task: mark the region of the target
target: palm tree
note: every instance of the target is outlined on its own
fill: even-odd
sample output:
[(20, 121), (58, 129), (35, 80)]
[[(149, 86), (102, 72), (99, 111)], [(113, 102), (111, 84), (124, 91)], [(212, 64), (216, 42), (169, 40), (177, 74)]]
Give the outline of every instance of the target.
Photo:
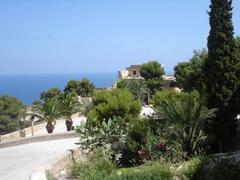
[(200, 101), (200, 97), (199, 97), (198, 93), (192, 92), (194, 93), (182, 93), (174, 97), (176, 98), (171, 97), (167, 97), (159, 104), (158, 111), (163, 117), (166, 121), (166, 130), (170, 136), (178, 140), (182, 146), (183, 150), (187, 153), (187, 157), (198, 155), (202, 153), (202, 146), (206, 140), (206, 136), (203, 130), (203, 123), (215, 116), (216, 109), (212, 109), (210, 110), (205, 107)]
[(61, 95), (60, 100), (60, 107), (61, 115), (66, 118), (66, 123), (67, 131), (71, 131), (72, 129), (72, 125), (73, 123), (72, 119), (72, 115), (80, 111), (80, 104), (78, 100), (76, 95), (72, 93), (65, 93)]
[(39, 105), (36, 111), (32, 115), (47, 122), (46, 129), (48, 133), (53, 133), (54, 127), (54, 123), (55, 125), (56, 120), (60, 115), (59, 107), (59, 103), (57, 98), (50, 98), (46, 100), (41, 106)]

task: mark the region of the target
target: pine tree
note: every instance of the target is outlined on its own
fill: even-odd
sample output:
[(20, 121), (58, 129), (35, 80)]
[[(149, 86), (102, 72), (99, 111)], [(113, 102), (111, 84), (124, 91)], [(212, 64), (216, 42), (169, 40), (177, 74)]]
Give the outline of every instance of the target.
[(207, 97), (208, 108), (218, 108), (218, 112), (216, 117), (213, 121), (210, 127), (210, 131), (214, 136), (213, 151), (221, 152), (228, 151), (231, 145), (230, 142), (233, 138), (236, 128), (236, 118), (237, 114), (236, 109), (236, 103), (235, 98), (239, 84), (238, 83), (238, 76), (237, 59), (234, 52), (235, 48), (234, 31), (232, 20), (232, 0), (211, 0), (210, 11), (210, 24), (211, 28), (210, 33), (208, 39), (208, 51), (209, 53), (203, 69), (204, 75), (204, 81), (206, 97)]

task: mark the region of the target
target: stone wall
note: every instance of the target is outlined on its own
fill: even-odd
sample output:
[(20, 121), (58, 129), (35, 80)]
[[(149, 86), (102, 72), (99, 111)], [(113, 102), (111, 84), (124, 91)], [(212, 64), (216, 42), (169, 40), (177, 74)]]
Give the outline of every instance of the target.
[[(2, 136), (1, 137), (0, 141), (3, 142), (13, 140), (19, 139), (20, 137), (20, 131), (16, 131)], [(47, 123), (44, 123), (34, 126), (34, 131), (38, 131), (44, 128), (45, 128), (46, 124)], [(31, 134), (31, 127), (27, 127), (29, 128), (26, 128), (22, 131), (25, 131), (26, 134)]]
[(140, 73), (141, 65), (132, 65), (126, 69), (129, 71), (129, 77), (134, 78), (140, 77)]
[[(20, 131), (16, 131), (5, 135), (0, 136), (0, 142), (4, 142), (9, 141), (16, 140), (20, 138), (21, 138), (20, 135)], [(39, 131), (40, 130), (45, 129), (46, 125), (46, 122), (44, 122), (42, 123), (37, 125), (33, 127), (33, 128), (33, 132)], [(26, 135), (30, 135), (31, 133), (31, 129), (32, 127), (27, 127), (29, 128), (26, 128), (22, 131), (26, 131), (25, 132)], [(57, 123), (61, 123), (62, 122), (66, 120), (58, 120)]]
[(72, 138), (79, 137), (79, 135), (74, 131), (69, 131), (71, 132), (58, 133), (50, 134), (35, 136), (27, 137), (14, 140), (2, 142), (0, 142), (0, 149), (9, 147), (21, 145), (35, 142), (48, 141), (62, 139)]
[(129, 75), (129, 71), (127, 70), (122, 70), (118, 72), (118, 78), (121, 79), (126, 79)]

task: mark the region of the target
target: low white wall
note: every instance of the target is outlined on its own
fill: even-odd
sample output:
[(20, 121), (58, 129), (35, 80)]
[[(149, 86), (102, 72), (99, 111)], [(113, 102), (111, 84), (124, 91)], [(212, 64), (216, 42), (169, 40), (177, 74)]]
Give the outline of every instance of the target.
[(60, 139), (64, 139), (78, 137), (79, 135), (75, 131), (71, 131), (69, 132), (59, 133), (43, 135), (38, 136), (34, 136), (30, 137), (22, 138), (15, 140), (3, 142), (0, 142), (0, 149), (9, 147), (21, 145), (30, 143), (35, 142), (47, 141)]
[[(9, 141), (20, 139), (20, 132), (18, 131), (17, 131), (1, 136), (0, 138), (0, 142), (4, 142)], [(36, 132), (40, 130), (45, 129), (47, 123), (45, 122), (42, 123), (37, 125), (36, 124), (33, 128), (33, 131)], [(27, 127), (29, 128), (26, 128), (22, 131), (25, 131), (26, 134), (31, 134), (31, 127)], [(57, 124), (60, 123), (61, 123), (66, 120), (59, 120), (58, 119)]]
[[(3, 142), (8, 141), (15, 140), (20, 138), (20, 132), (18, 131), (16, 131), (2, 136), (1, 137), (0, 141)], [(44, 128), (45, 128), (46, 124), (47, 123), (44, 123), (34, 126), (34, 131), (38, 131)], [(26, 134), (30, 134), (31, 132), (31, 127), (27, 127), (29, 128), (26, 128), (22, 131), (25, 131)]]

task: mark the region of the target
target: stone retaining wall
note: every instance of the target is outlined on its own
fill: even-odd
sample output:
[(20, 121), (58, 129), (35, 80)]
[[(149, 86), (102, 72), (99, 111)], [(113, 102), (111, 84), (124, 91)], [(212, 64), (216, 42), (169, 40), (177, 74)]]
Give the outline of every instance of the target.
[[(1, 136), (0, 137), (0, 142), (4, 142), (9, 141), (20, 139), (20, 132), (18, 131), (17, 131)], [(35, 132), (40, 130), (45, 129), (46, 125), (46, 122), (44, 122), (42, 123), (37, 125), (33, 127), (33, 131)], [(22, 131), (25, 131), (26, 134), (31, 134), (31, 127), (27, 127), (29, 128), (26, 128)], [(61, 123), (66, 120), (59, 120), (58, 119), (57, 124), (60, 123)]]
[(71, 131), (71, 132), (60, 133), (50, 134), (38, 136), (28, 137), (15, 140), (3, 142), (0, 142), (0, 149), (9, 147), (21, 145), (30, 143), (35, 142), (47, 141), (60, 139), (64, 139), (78, 137), (78, 135), (75, 131)]

